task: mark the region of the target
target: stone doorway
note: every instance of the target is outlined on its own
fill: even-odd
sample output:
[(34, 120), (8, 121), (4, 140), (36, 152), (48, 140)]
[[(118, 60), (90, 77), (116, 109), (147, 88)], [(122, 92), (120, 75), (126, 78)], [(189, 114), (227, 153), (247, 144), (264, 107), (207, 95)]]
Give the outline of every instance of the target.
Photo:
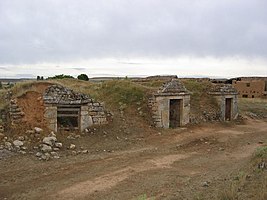
[(225, 120), (230, 121), (231, 120), (231, 116), (232, 104), (232, 98), (226, 98), (225, 101)]
[(180, 99), (170, 99), (170, 103), (169, 116), (169, 127), (172, 128), (180, 127), (181, 125), (181, 113), (182, 109), (181, 104), (182, 106), (182, 100)]
[(65, 130), (69, 131), (80, 130), (80, 112), (81, 108), (77, 106), (61, 106), (57, 107), (57, 124), (58, 130)]

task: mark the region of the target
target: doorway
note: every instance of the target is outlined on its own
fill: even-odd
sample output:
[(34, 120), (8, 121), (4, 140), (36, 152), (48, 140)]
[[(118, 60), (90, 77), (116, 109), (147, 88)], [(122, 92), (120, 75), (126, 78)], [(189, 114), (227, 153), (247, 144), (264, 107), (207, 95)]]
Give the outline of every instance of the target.
[(79, 130), (80, 124), (80, 107), (64, 106), (57, 108), (57, 126), (59, 130), (66, 130), (70, 131)]
[(226, 121), (230, 121), (231, 120), (231, 116), (232, 104), (232, 98), (226, 98), (225, 101), (225, 119)]
[(182, 110), (181, 106), (182, 104), (182, 100), (176, 99), (170, 99), (170, 103), (169, 118), (169, 124), (170, 128), (174, 128), (182, 126), (181, 125), (181, 114)]

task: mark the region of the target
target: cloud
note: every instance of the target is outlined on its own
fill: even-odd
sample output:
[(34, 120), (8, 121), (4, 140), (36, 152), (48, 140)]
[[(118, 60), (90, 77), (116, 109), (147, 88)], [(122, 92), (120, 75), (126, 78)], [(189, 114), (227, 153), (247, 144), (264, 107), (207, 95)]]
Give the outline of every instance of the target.
[(0, 0), (0, 64), (27, 64), (45, 62), (69, 62), (74, 60), (111, 58), (122, 59), (142, 58), (155, 59), (175, 58), (183, 56), (202, 57), (210, 56), (220, 58), (235, 56), (250, 58), (257, 57), (267, 59), (267, 14), (266, 10), (267, 4), (266, 0), (226, 0), (222, 1), (206, 0), (201, 1), (193, 0), (135, 0), (131, 1), (119, 0), (99, 1), (87, 0), (72, 1), (68, 0), (44, 0), (40, 1), (30, 0)]

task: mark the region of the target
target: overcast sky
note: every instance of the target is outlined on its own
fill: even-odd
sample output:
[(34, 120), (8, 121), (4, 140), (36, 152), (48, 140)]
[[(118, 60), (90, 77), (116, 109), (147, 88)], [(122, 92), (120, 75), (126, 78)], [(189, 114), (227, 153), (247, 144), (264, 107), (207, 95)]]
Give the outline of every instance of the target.
[(246, 76), (267, 76), (267, 0), (262, 0), (0, 0), (0, 77), (34, 77), (38, 75), (49, 76), (61, 73), (75, 75), (86, 73), (90, 76), (113, 75), (142, 75), (175, 74), (179, 76), (214, 76), (223, 77)]

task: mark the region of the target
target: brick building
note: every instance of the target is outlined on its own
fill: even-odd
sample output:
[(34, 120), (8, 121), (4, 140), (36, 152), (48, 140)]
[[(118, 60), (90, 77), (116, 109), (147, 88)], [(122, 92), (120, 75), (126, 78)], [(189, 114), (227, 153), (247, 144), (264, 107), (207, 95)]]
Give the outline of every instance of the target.
[(248, 98), (259, 98), (265, 96), (267, 96), (267, 78), (256, 78), (250, 77), (252, 78), (237, 78), (232, 80), (232, 85), (238, 92), (239, 97)]

